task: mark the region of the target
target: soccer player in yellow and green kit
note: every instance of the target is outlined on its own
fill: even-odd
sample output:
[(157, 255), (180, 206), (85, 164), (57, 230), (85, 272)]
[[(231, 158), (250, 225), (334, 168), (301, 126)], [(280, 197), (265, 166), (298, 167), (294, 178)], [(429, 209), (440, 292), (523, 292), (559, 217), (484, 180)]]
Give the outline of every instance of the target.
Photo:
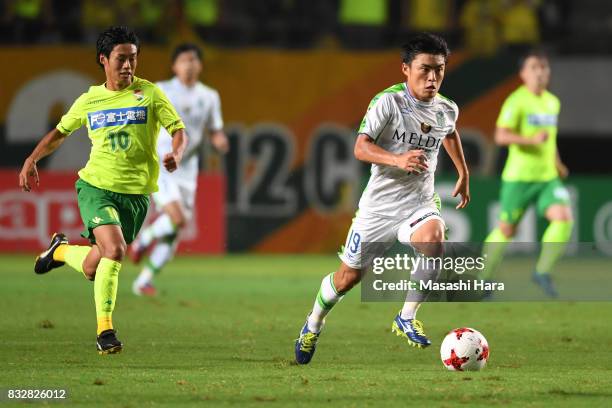
[(174, 108), (160, 89), (152, 83), (134, 76), (139, 52), (139, 38), (127, 27), (111, 27), (99, 35), (97, 42), (97, 62), (104, 70), (107, 79), (104, 84), (92, 87), (77, 99), (58, 125), (41, 140), (25, 162), (19, 176), (20, 185), (24, 191), (31, 191), (29, 178), (33, 177), (38, 186), (39, 180), (36, 167), (37, 161), (55, 151), (67, 136), (82, 126), (86, 126), (92, 145), (89, 161), (79, 172), (79, 178), (75, 185), (78, 197), (78, 203), (85, 230), (82, 235), (90, 240), (92, 246), (70, 246), (64, 234), (53, 234), (49, 248), (37, 258), (34, 271), (40, 275), (54, 268), (67, 264), (94, 282), (94, 295), (97, 318), (97, 348), (100, 355), (120, 352), (123, 346), (116, 336), (112, 321), (116, 298), (119, 272), (128, 244), (134, 240), (145, 218), (149, 203), (149, 194), (156, 191), (159, 169), (156, 141), (160, 126), (164, 127), (173, 138), (172, 150), (163, 157), (163, 166), (170, 171), (175, 171), (181, 160), (187, 142), (183, 123)]
[(557, 293), (550, 274), (556, 262), (563, 254), (567, 243), (570, 239), (572, 228), (572, 215), (570, 207), (569, 194), (560, 179), (566, 177), (568, 173), (566, 166), (561, 162), (557, 148), (557, 122), (560, 109), (560, 100), (547, 90), (550, 77), (550, 68), (547, 56), (538, 50), (532, 50), (523, 57), (520, 64), (520, 76), (524, 84), (510, 94), (503, 105), (496, 124), (495, 140), (498, 145), (508, 146), (509, 154), (502, 174), (501, 199), (501, 213), (498, 227), (491, 232), (486, 239), (485, 251), (487, 258), (484, 278), (489, 278), (500, 262), (507, 244), (512, 240), (522, 216), (529, 205), (535, 203), (539, 214), (545, 217), (549, 223), (542, 237), (542, 249), (533, 276), (534, 282), (540, 286), (549, 297), (556, 297)]

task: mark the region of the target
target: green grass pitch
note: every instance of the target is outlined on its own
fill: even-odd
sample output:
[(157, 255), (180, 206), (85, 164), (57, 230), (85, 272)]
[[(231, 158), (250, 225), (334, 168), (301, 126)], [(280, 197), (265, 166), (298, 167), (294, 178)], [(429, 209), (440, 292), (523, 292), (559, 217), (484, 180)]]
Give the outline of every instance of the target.
[[(67, 388), (69, 406), (106, 406), (119, 407), (237, 405), (244, 406), (328, 405), (333, 406), (534, 406), (606, 406), (612, 399), (612, 329), (610, 322), (612, 303), (487, 303), (425, 304), (419, 314), (434, 345), (426, 350), (411, 349), (389, 330), (400, 303), (361, 303), (358, 289), (346, 297), (330, 314), (315, 357), (309, 366), (293, 365), (293, 342), (314, 299), (322, 276), (338, 267), (334, 256), (272, 256), (178, 257), (158, 279), (161, 295), (154, 299), (139, 298), (131, 294), (131, 283), (138, 269), (128, 264), (122, 271), (114, 321), (125, 350), (120, 355), (100, 356), (95, 351), (95, 319), (92, 284), (66, 266), (41, 277), (33, 274), (33, 256), (0, 256), (0, 312), (1, 352), (0, 388)], [(445, 333), (458, 325), (478, 328), (488, 339), (492, 353), (486, 370), (475, 373), (448, 372), (439, 360), (439, 345)], [(4, 399), (0, 406), (11, 406)]]

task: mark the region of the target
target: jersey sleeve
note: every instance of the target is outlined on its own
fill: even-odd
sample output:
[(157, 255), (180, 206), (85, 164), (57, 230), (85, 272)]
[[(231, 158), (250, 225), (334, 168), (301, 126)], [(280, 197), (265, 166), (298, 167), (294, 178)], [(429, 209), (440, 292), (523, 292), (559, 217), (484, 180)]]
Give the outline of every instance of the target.
[(450, 134), (454, 133), (456, 131), (457, 127), (457, 123), (459, 116), (459, 109), (456, 103), (452, 102), (450, 105), (450, 111), (449, 113), (451, 117), (452, 123), (452, 130), (448, 133)]
[(555, 96), (554, 99), (555, 99), (557, 115), (559, 115), (561, 111), (561, 102), (558, 97)]
[(358, 132), (360, 134), (366, 134), (372, 139), (377, 140), (380, 134), (391, 118), (392, 111), (391, 102), (391, 93), (386, 93), (376, 97), (371, 101), (367, 111), (360, 125)]
[(496, 123), (496, 126), (500, 128), (506, 128), (514, 130), (518, 130), (520, 123), (520, 109), (518, 103), (516, 103), (516, 98), (511, 97), (507, 98), (502, 107)]
[(63, 115), (60, 121), (56, 127), (61, 133), (65, 135), (69, 135), (83, 126), (86, 125), (86, 115), (84, 110), (84, 106), (85, 94), (83, 94), (78, 98), (77, 98), (67, 113)]
[(154, 112), (160, 123), (167, 131), (171, 135), (178, 130), (185, 128), (185, 126), (175, 109), (165, 94), (158, 86), (154, 86), (153, 106)]
[(208, 129), (212, 131), (218, 131), (223, 129), (224, 123), (222, 117), (220, 97), (218, 92), (214, 91), (212, 98), (212, 103), (211, 108), (208, 119), (207, 124)]

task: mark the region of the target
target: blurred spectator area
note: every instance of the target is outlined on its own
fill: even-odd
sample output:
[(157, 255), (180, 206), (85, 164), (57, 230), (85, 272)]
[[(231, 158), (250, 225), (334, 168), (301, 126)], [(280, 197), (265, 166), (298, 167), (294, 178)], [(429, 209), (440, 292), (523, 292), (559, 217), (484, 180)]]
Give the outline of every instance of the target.
[(0, 42), (11, 44), (91, 43), (100, 30), (112, 24), (125, 24), (135, 28), (144, 41), (161, 44), (171, 43), (176, 37), (183, 38), (194, 35), (211, 44), (223, 47), (261, 46), (282, 48), (341, 47), (357, 49), (394, 48), (413, 32), (428, 31), (443, 34), (454, 47), (462, 46), (477, 54), (489, 55), (504, 47), (523, 47), (542, 43), (561, 53), (609, 53), (612, 34), (612, 2), (605, 0), (583, 0), (576, 2), (569, 0), (257, 0), (1, 0), (0, 6), (2, 10)]

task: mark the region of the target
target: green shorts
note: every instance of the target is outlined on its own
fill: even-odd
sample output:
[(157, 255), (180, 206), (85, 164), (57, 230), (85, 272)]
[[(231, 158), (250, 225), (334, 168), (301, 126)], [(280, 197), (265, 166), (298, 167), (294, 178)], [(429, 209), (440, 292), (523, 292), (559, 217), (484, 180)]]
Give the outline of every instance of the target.
[(87, 238), (93, 245), (96, 241), (92, 230), (101, 225), (119, 225), (122, 230), (123, 236), (127, 244), (130, 244), (136, 237), (145, 219), (149, 205), (149, 199), (148, 195), (118, 193), (98, 188), (79, 178), (75, 184), (78, 197), (78, 204), (82, 220), (86, 228), (81, 234), (85, 238)]
[(501, 192), (501, 205), (500, 220), (504, 222), (516, 225), (521, 219), (525, 211), (531, 204), (536, 203), (537, 211), (540, 216), (544, 216), (547, 209), (554, 204), (559, 204), (570, 205), (570, 199), (569, 193), (559, 178), (545, 182), (536, 182), (502, 181)]

